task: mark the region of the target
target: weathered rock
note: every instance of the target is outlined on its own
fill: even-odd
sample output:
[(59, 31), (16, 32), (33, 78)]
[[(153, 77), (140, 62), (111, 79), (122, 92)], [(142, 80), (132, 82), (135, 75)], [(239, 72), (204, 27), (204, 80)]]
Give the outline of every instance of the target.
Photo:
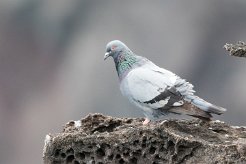
[(213, 121), (208, 124), (195, 120), (168, 120), (160, 122), (153, 122), (146, 126), (142, 125), (143, 119), (116, 118), (99, 114), (91, 114), (79, 121), (72, 121), (66, 124), (62, 133), (54, 134), (50, 134), (46, 136), (43, 157), (45, 163), (50, 164), (67, 163), (78, 164), (93, 163), (97, 164), (108, 163), (144, 163), (148, 164), (167, 163), (246, 163), (246, 127), (233, 127), (223, 122), (217, 121)]
[(225, 46), (224, 44), (224, 48), (228, 51), (229, 51), (230, 55), (233, 56), (242, 57), (246, 57), (246, 43), (245, 43), (241, 41), (237, 42), (239, 43), (233, 44), (228, 44), (227, 42)]

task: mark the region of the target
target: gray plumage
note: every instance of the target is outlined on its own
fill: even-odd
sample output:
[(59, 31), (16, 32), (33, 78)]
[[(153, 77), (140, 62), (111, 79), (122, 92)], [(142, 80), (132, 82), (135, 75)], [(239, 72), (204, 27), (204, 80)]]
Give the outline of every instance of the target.
[(200, 98), (194, 94), (193, 85), (173, 73), (169, 71), (159, 67), (144, 57), (138, 56), (131, 51), (125, 44), (117, 40), (115, 40), (108, 43), (106, 47), (106, 52), (104, 58), (106, 60), (109, 56), (113, 57), (115, 64), (120, 83), (120, 89), (123, 95), (127, 97), (131, 102), (143, 110), (146, 117), (147, 118), (144, 123), (148, 123), (150, 119), (151, 120), (156, 120), (161, 116), (169, 113), (184, 114), (199, 118), (205, 120), (210, 120), (212, 116), (211, 114), (221, 114), (227, 110), (225, 108), (219, 107), (208, 102)]

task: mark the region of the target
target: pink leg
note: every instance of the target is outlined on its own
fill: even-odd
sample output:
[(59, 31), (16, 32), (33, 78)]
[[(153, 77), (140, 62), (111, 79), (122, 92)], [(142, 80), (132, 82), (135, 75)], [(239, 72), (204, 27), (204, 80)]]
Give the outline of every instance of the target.
[(143, 125), (146, 125), (151, 121), (147, 118), (146, 117), (143, 123)]

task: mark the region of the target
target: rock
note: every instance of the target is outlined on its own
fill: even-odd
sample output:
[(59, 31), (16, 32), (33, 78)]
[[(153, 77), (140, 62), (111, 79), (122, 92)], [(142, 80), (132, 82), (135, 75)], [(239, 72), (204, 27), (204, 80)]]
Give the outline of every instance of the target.
[(148, 164), (167, 163), (246, 163), (246, 127), (234, 127), (220, 121), (213, 121), (209, 123), (205, 123), (198, 120), (168, 120), (156, 122), (152, 122), (148, 125), (142, 125), (143, 119), (135, 118), (118, 118), (107, 116), (100, 114), (91, 114), (78, 121), (71, 121), (65, 125), (62, 133), (54, 134), (50, 134), (46, 136), (43, 157), (44, 163), (49, 164), (61, 164), (66, 163), (77, 164), (96, 163), (94, 164), (113, 163), (137, 163), (141, 164), (144, 163)]
[(228, 52), (229, 50), (230, 55), (233, 56), (242, 57), (246, 57), (246, 44), (245, 42), (239, 41), (238, 43), (234, 44), (230, 44), (226, 43), (224, 46), (224, 47)]

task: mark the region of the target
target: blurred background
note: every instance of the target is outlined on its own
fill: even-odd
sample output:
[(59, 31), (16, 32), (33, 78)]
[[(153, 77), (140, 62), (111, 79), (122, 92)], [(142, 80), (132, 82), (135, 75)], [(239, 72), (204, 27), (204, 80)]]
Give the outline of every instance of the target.
[(184, 1), (180, 0), (135, 1), (127, 0), (123, 1), (107, 0), (103, 1), (87, 0), (44, 0), (40, 1), (26, 0), (0, 0), (0, 164), (42, 164), (42, 151), (46, 134), (60, 132), (64, 124), (70, 120), (77, 120), (89, 113), (96, 112), (119, 117), (143, 117), (142, 112), (121, 96), (114, 64), (112, 60), (103, 61), (106, 43), (115, 39), (122, 40), (137, 54), (147, 57), (158, 65), (174, 72), (194, 84), (197, 95), (211, 102), (229, 109), (225, 114), (214, 118), (219, 119), (234, 125), (246, 125), (246, 103), (245, 99), (246, 87), (246, 69), (245, 59), (232, 57), (222, 48), (226, 42), (233, 43), (241, 40), (246, 42), (246, 0), (210, 0), (196, 1), (188, 0)]

